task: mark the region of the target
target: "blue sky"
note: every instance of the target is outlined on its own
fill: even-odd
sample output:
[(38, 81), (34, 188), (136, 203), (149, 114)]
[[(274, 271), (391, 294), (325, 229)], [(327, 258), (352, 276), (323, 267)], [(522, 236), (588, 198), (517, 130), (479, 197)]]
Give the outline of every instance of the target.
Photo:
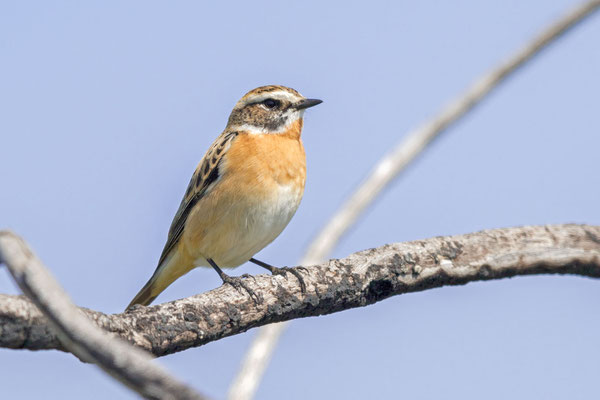
[[(382, 155), (409, 131), (576, 2), (568, 1), (340, 2), (304, 2), (98, 2), (4, 2), (0, 3), (0, 131), (2, 154), (0, 158), (0, 226), (11, 228), (26, 238), (78, 305), (108, 312), (120, 312), (153, 272), (172, 218), (196, 164), (223, 127), (233, 105), (247, 91), (262, 84), (284, 84), (325, 102), (306, 113), (304, 136), (309, 175), (303, 204), (285, 232), (259, 256), (274, 265), (294, 265), (315, 233)], [(599, 281), (575, 277), (528, 277), (435, 290), (396, 297), (363, 309), (294, 322), (283, 338), (257, 396), (262, 399), (401, 397), (415, 399), (591, 398), (598, 395), (597, 379), (600, 365)], [(473, 114), (450, 129), (392, 185), (344, 239), (335, 252), (336, 257), (387, 243), (515, 225), (574, 222), (600, 225), (600, 202), (598, 94), (600, 90), (600, 15), (595, 15), (542, 53), (477, 108)], [(136, 397), (95, 368), (62, 353), (0, 350), (0, 381), (6, 398), (128, 399)], [(208, 395), (222, 399), (255, 330), (161, 359), (157, 362)], [(180, 279), (157, 299), (160, 303), (208, 290), (221, 284), (216, 273), (202, 268)], [(0, 273), (0, 293), (19, 293), (7, 273)], [(252, 265), (243, 265), (233, 273), (263, 273)]]

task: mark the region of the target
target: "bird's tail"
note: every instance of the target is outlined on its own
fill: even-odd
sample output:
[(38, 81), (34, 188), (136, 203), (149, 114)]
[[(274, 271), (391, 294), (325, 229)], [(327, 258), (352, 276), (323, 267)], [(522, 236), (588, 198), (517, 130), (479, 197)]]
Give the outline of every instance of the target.
[(150, 279), (133, 299), (127, 307), (126, 311), (137, 304), (148, 305), (163, 291), (178, 278), (188, 272), (193, 268), (193, 264), (189, 263), (179, 252), (174, 251), (172, 255), (168, 256), (158, 267)]

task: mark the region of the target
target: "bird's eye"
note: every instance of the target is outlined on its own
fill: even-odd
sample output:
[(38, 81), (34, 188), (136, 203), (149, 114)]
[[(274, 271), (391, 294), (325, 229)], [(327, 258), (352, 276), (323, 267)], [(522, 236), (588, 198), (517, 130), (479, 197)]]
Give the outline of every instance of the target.
[(267, 108), (272, 109), (278, 107), (280, 104), (280, 102), (276, 100), (272, 99), (267, 99), (263, 101), (263, 103)]

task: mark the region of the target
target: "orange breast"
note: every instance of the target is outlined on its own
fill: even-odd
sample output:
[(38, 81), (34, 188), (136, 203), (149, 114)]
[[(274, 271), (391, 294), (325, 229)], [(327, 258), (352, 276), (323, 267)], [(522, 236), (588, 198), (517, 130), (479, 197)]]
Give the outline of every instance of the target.
[(228, 183), (235, 184), (238, 190), (248, 190), (259, 196), (268, 196), (274, 185), (293, 185), (303, 192), (306, 175), (306, 165), (304, 148), (300, 136), (303, 121), (297, 120), (286, 132), (278, 134), (240, 134), (229, 150), (224, 165), (224, 169), (231, 179)]

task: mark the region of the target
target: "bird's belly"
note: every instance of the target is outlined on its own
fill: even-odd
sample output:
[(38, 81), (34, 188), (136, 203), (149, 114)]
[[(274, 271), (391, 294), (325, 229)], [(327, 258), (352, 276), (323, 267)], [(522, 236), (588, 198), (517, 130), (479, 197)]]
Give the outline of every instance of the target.
[[(199, 251), (196, 258), (196, 265), (207, 265), (206, 258), (212, 258), (220, 267), (227, 268), (235, 267), (246, 262), (254, 255), (274, 240), (285, 228), (298, 208), (302, 195), (303, 189), (294, 185), (278, 185), (269, 195), (260, 199), (252, 197), (244, 198), (238, 194), (235, 201), (229, 202), (222, 214), (205, 232), (205, 236), (196, 244)], [(193, 247), (195, 243), (190, 243)]]

